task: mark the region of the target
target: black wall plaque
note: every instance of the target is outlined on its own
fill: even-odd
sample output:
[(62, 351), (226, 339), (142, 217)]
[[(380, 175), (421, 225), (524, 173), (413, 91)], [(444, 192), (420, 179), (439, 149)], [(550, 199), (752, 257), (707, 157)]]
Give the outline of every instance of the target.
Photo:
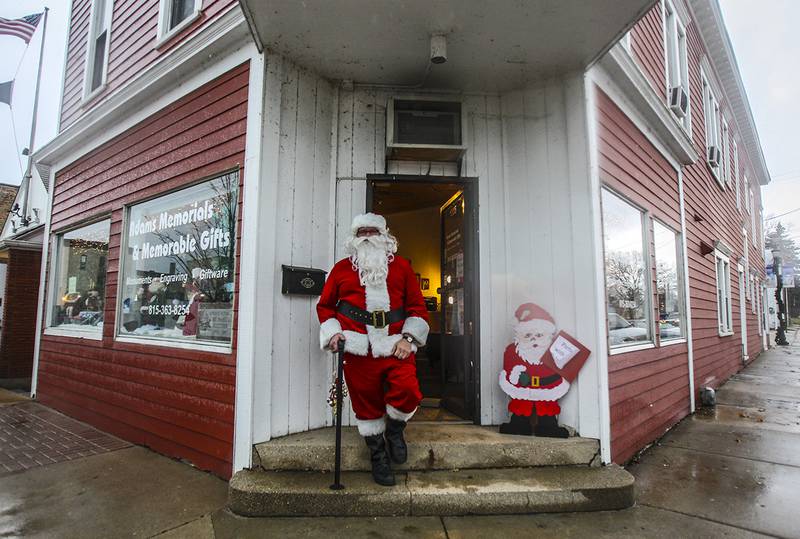
[(282, 265), (282, 294), (305, 295), (313, 295), (317, 296), (321, 294), (324, 285), (326, 272), (319, 269)]

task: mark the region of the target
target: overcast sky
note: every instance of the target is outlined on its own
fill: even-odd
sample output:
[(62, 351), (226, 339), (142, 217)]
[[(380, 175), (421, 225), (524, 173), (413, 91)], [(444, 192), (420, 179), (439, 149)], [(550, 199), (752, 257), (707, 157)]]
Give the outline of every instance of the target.
[[(763, 191), (766, 217), (800, 208), (800, 140), (796, 126), (800, 124), (800, 101), (796, 97), (800, 91), (800, 41), (797, 37), (797, 22), (800, 18), (800, 0), (720, 0), (758, 129), (765, 156), (773, 180)], [(12, 130), (11, 111), (7, 105), (0, 103), (0, 182), (19, 185), (25, 161), (20, 152), (28, 145), (41, 26), (27, 50), (21, 39), (0, 35), (0, 83), (12, 79), (19, 66), (15, 84), (13, 117), (16, 128), (16, 144)], [(15, 18), (42, 11), (45, 5), (50, 7), (35, 147), (39, 147), (54, 137), (56, 133), (70, 0), (3, 0), (0, 4), (0, 17)], [(800, 210), (781, 219), (792, 225), (792, 233), (800, 242)]]

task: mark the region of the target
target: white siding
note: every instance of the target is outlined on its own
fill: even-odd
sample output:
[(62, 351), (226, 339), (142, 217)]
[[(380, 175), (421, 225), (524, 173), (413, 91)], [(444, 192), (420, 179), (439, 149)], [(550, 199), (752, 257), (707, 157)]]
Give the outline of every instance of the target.
[[(559, 80), (502, 95), (453, 95), (462, 101), (466, 112), (465, 139), (468, 150), (461, 170), (464, 177), (478, 178), (480, 269), (480, 305), (481, 423), (494, 425), (507, 420), (507, 399), (497, 384), (504, 349), (512, 338), (513, 312), (520, 303), (533, 300), (551, 312), (559, 326), (596, 351), (602, 345), (596, 332), (594, 234), (586, 133), (586, 108), (581, 75), (564, 81)], [(385, 162), (385, 116), (388, 97), (403, 94), (385, 89), (340, 89), (280, 58), (270, 57), (272, 71), (279, 75), (280, 84), (268, 84), (274, 90), (279, 86), (280, 98), (267, 96), (266, 118), (279, 118), (278, 141), (270, 140), (267, 129), (264, 144), (278, 154), (275, 226), (276, 263), (328, 268), (342, 256), (341, 244), (353, 216), (366, 210), (366, 174), (387, 172), (456, 174), (456, 167), (413, 163)], [(276, 295), (272, 326), (273, 336), (269, 437), (330, 425), (330, 412), (326, 402), (332, 367), (331, 356), (318, 350), (315, 298), (281, 296), (281, 272), (276, 268), (273, 286)], [(562, 403), (561, 422), (575, 427), (585, 436), (600, 437), (599, 372), (594, 356)], [(353, 417), (349, 405), (344, 421), (351, 424)]]

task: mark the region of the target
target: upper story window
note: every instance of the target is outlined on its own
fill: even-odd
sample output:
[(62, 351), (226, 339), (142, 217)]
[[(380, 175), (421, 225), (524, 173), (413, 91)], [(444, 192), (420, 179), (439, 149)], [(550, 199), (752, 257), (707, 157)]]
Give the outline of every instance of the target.
[(646, 248), (644, 226), (644, 213), (605, 188), (602, 192), (602, 207), (608, 329), (608, 342), (611, 349), (653, 342), (652, 333), (652, 317), (650, 284), (652, 275)]
[(706, 149), (706, 160), (712, 173), (723, 188), (724, 186), (721, 171), (722, 156), (721, 143), (720, 112), (720, 108), (719, 103), (705, 75), (701, 73), (702, 78), (703, 100), (705, 123)]
[(160, 6), (158, 32), (159, 43), (165, 41), (197, 19), (200, 13), (202, 6), (202, 0), (160, 0)]
[(722, 151), (722, 171), (723, 181), (730, 189), (731, 183), (731, 168), (730, 149), (729, 128), (726, 120), (723, 117), (721, 125), (722, 145), (721, 143)]
[(104, 308), (110, 221), (108, 219), (57, 234), (55, 238), (50, 300), (49, 305), (48, 329), (55, 328), (59, 331), (78, 332), (83, 335), (92, 333), (95, 338), (100, 338), (102, 332)]
[(743, 180), (744, 184), (744, 191), (743, 196), (745, 200), (745, 208), (748, 213), (751, 211), (750, 202), (750, 196), (747, 194), (750, 193), (749, 181), (746, 175), (745, 175)]
[(715, 254), (717, 297), (718, 330), (720, 335), (728, 335), (732, 334), (732, 314), (731, 297), (730, 274), (730, 260), (727, 255), (717, 250)]
[(741, 211), (741, 193), (739, 173), (739, 167), (738, 146), (735, 140), (733, 140), (733, 176), (736, 186), (736, 203), (737, 209)]
[(671, 111), (684, 129), (689, 130), (690, 126), (690, 100), (687, 53), (687, 42), (685, 26), (671, 1), (666, 0), (664, 4), (665, 24), (665, 38), (668, 104)]
[(755, 205), (753, 190), (750, 190), (749, 193), (751, 213), (751, 218), (752, 236), (754, 244), (756, 243), (758, 236), (756, 224), (758, 219), (757, 218), (757, 209)]
[(88, 36), (87, 57), (84, 86), (84, 99), (93, 95), (103, 87), (106, 81), (108, 60), (113, 0), (94, 0), (92, 4), (91, 22)]

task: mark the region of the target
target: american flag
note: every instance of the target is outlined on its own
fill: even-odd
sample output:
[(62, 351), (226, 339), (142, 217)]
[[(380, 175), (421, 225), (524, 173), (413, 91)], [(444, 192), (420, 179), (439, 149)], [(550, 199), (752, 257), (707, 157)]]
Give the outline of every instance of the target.
[(42, 13), (38, 13), (20, 18), (11, 20), (0, 17), (0, 35), (9, 35), (18, 37), (24, 40), (26, 44), (29, 43), (42, 17)]

